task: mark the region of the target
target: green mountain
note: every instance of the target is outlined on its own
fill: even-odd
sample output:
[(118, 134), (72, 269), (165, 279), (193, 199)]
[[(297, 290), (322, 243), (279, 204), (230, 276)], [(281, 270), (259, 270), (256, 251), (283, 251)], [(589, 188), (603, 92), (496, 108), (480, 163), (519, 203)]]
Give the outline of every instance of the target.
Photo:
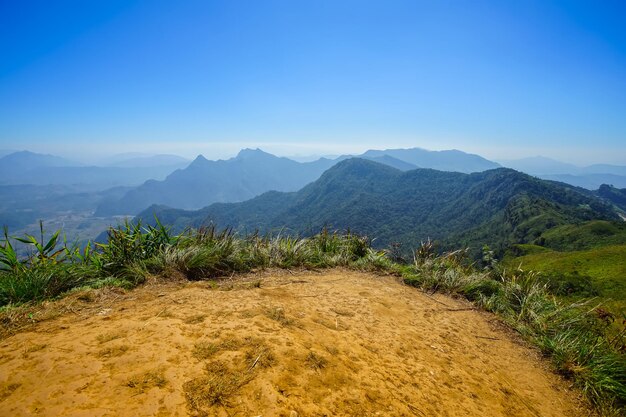
[(596, 219), (619, 220), (612, 208), (595, 197), (586, 195), (569, 186), (538, 179), (511, 169), (501, 168), (472, 174), (438, 171), (430, 169), (417, 169), (404, 172), (375, 162), (355, 158), (343, 161), (326, 171), (319, 179), (297, 192), (288, 193), (270, 192), (241, 203), (214, 204), (198, 211), (183, 211), (155, 205), (137, 216), (150, 223), (155, 215), (163, 222), (181, 230), (188, 226), (198, 227), (211, 223), (224, 227), (230, 226), (246, 232), (256, 231), (308, 234), (315, 233), (325, 226), (335, 229), (349, 229), (375, 239), (374, 245), (382, 247), (398, 242), (409, 250), (428, 238), (440, 241), (443, 248), (456, 248), (468, 246), (477, 254), (485, 243), (500, 250), (512, 243), (536, 241), (545, 230), (561, 225)]
[(626, 211), (626, 188), (620, 189), (613, 186), (612, 185), (602, 184), (599, 188), (595, 193), (600, 197), (614, 204), (622, 210)]
[[(96, 213), (102, 215), (136, 214), (153, 204), (185, 209), (197, 209), (216, 202), (235, 202), (244, 201), (271, 190), (280, 191), (294, 191), (319, 178), (322, 173), (333, 165), (351, 157), (346, 155), (333, 159), (321, 158), (315, 161), (303, 163), (275, 156), (260, 150), (244, 149), (235, 157), (227, 160), (209, 161), (200, 155), (188, 168), (174, 172), (163, 181), (149, 181), (129, 192), (121, 199), (108, 201), (100, 205)], [(454, 150), (446, 151), (429, 151), (417, 148), (404, 149), (370, 150), (358, 157), (378, 162), (405, 171), (411, 170), (419, 167), (462, 172), (472, 172), (495, 168), (500, 166), (479, 156)]]

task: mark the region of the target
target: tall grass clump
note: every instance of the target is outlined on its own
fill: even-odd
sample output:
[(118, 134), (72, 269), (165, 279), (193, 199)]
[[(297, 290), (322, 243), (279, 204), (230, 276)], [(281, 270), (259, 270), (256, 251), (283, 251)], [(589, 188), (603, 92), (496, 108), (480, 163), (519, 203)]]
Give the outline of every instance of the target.
[(176, 270), (192, 280), (196, 280), (219, 276), (235, 272), (247, 272), (255, 266), (255, 260), (250, 253), (250, 243), (234, 235), (230, 229), (223, 230), (218, 232), (215, 227), (211, 227), (188, 232), (178, 237), (177, 244), (168, 246), (162, 254), (162, 266), (164, 270)]
[(109, 228), (107, 235), (107, 242), (103, 244), (97, 244), (97, 250), (94, 260), (95, 265), (103, 274), (124, 277), (137, 284), (143, 282), (145, 275), (146, 265), (159, 262), (154, 258), (160, 257), (166, 248), (177, 243), (179, 236), (171, 235), (169, 228), (164, 227), (157, 218), (156, 225), (143, 226), (141, 222), (132, 223), (127, 220), (121, 226)]
[[(200, 280), (271, 267), (284, 268), (322, 268), (340, 266), (375, 269), (387, 269), (389, 262), (382, 252), (372, 250), (369, 239), (350, 233), (329, 232), (326, 228), (317, 235), (307, 238), (289, 235), (261, 236), (257, 233), (247, 236), (239, 236), (229, 229), (219, 230), (215, 226), (189, 230), (176, 236), (156, 218), (155, 225), (144, 225), (140, 222), (126, 222), (108, 230), (106, 242), (80, 247), (60, 241), (60, 232), (56, 232), (46, 241), (42, 223), (40, 238), (29, 235), (22, 237), (11, 237), (6, 229), (0, 243), (0, 306), (17, 304), (54, 298), (76, 287), (88, 286), (97, 287), (111, 284), (131, 288), (144, 282), (149, 276), (183, 276), (190, 280)], [(23, 259), (19, 258), (14, 243), (25, 245), (30, 255)]]
[(43, 223), (40, 222), (40, 235), (39, 239), (29, 234), (12, 240), (28, 245), (29, 253), (26, 258), (20, 259), (8, 233), (7, 227), (3, 232), (3, 238), (0, 242), (0, 306), (43, 300), (55, 297), (73, 288), (93, 282), (97, 275), (95, 269), (87, 266), (84, 261), (84, 255), (90, 251), (86, 248), (82, 253), (76, 248), (70, 248), (66, 241), (60, 248), (59, 231), (55, 232), (48, 240), (44, 238)]
[(407, 283), (427, 291), (440, 291), (462, 295), (484, 309), (495, 313), (522, 336), (540, 349), (553, 363), (557, 371), (574, 382), (604, 415), (621, 415), (626, 409), (626, 350), (623, 331), (616, 335), (608, 331), (612, 318), (600, 307), (589, 302), (575, 303), (564, 303), (552, 293), (549, 284), (539, 278), (536, 273), (521, 271), (506, 271), (493, 264), (481, 270), (472, 265), (460, 250), (436, 256), (431, 242), (426, 242), (416, 251), (413, 265), (401, 267), (401, 271)]

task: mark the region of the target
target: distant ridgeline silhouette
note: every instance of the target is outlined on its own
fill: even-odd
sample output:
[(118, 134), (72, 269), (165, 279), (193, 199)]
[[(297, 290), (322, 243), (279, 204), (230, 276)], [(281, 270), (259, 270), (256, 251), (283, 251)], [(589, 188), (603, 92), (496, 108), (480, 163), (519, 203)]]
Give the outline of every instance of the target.
[[(96, 215), (136, 214), (152, 204), (166, 205), (172, 207), (184, 209), (198, 209), (216, 202), (235, 202), (244, 201), (268, 191), (297, 191), (307, 184), (318, 179), (322, 173), (335, 164), (352, 156), (346, 155), (333, 159), (321, 158), (312, 162), (300, 163), (284, 157), (278, 157), (260, 150), (244, 149), (236, 157), (226, 160), (210, 161), (199, 155), (187, 168), (175, 171), (163, 181), (149, 181), (125, 194), (121, 199), (104, 201), (98, 208)], [(404, 171), (420, 167), (462, 172), (476, 172), (498, 167), (500, 166), (477, 155), (469, 154), (454, 150), (448, 151), (429, 151), (417, 148), (379, 151), (368, 151), (360, 156)]]

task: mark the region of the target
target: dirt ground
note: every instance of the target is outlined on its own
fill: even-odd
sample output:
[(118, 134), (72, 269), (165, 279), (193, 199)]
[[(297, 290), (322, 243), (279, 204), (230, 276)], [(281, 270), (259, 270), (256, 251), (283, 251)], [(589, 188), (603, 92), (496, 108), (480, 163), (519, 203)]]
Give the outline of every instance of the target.
[(318, 273), (269, 272), (216, 282), (153, 284), (125, 293), (94, 291), (73, 295), (60, 302), (64, 312), (0, 340), (0, 416), (184, 416), (189, 415), (228, 416), (576, 416), (588, 415), (566, 383), (549, 371), (536, 352), (519, 344), (491, 315), (473, 310), (466, 302), (439, 295), (428, 295), (400, 283), (397, 279), (341, 270)]

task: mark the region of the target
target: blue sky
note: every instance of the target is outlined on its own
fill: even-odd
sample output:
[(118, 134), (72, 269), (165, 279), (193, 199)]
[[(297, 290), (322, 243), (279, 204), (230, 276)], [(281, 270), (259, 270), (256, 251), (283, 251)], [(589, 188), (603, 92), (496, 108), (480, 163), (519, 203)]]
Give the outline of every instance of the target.
[(379, 148), (420, 146), (429, 149), (462, 149), (496, 159), (543, 155), (577, 163), (604, 162), (626, 164), (626, 24), (625, 2), (504, 0), (500, 1), (342, 1), (235, 1), (0, 1), (0, 149), (23, 149), (67, 155), (106, 154), (135, 151), (225, 157), (242, 147), (260, 147), (279, 154), (333, 154)]

